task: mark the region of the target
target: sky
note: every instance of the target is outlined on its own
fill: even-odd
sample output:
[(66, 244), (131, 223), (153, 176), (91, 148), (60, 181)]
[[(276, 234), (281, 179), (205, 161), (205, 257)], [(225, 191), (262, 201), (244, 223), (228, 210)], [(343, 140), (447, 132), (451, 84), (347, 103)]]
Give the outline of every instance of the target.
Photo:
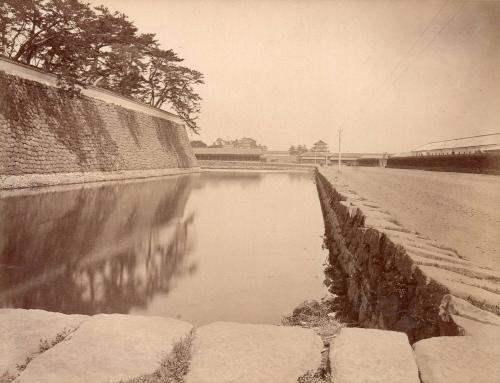
[(405, 152), (433, 141), (500, 132), (500, 1), (424, 0), (258, 0), (91, 0), (92, 5), (104, 4), (110, 9), (125, 13), (143, 33), (155, 33), (162, 47), (176, 51), (186, 65), (203, 73), (206, 83), (198, 89), (203, 99), (200, 118), (201, 134), (190, 136), (210, 144), (218, 137), (231, 139), (250, 137), (274, 150), (286, 150), (292, 145), (304, 144), (308, 146), (321, 139), (328, 143), (331, 151), (338, 151), (339, 128), (343, 152)]

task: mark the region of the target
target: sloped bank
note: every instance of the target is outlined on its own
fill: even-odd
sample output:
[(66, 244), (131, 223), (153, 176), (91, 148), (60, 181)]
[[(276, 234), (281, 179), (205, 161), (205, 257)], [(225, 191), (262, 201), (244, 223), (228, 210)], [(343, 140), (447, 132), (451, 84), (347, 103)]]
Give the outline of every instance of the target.
[(463, 259), (454, 251), (443, 247), (430, 239), (409, 231), (392, 219), (390, 214), (358, 196), (346, 186), (328, 179), (320, 169), (316, 174), (316, 182), (325, 222), (325, 244), (329, 251), (330, 266), (328, 273), (332, 283), (329, 289), (344, 299), (344, 308), (349, 316), (358, 326), (402, 331), (407, 334), (411, 343), (427, 338), (443, 335), (469, 335), (488, 318), (487, 323), (494, 324), (493, 331), (500, 333), (497, 320), (500, 306), (500, 276), (494, 271), (479, 267)]

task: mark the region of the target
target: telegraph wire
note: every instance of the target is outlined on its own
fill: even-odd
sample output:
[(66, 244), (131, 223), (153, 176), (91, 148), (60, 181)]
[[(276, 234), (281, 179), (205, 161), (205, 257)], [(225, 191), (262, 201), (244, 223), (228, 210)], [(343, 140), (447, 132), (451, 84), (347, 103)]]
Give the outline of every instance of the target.
[(394, 68), (392, 72), (390, 73), (376, 90), (376, 91), (371, 94), (369, 101), (370, 101), (375, 97), (379, 90), (384, 88), (385, 86), (397, 71), (402, 63), (410, 58), (412, 52), (417, 46), (435, 21), (446, 7), (450, 0), (444, 0), (441, 6), (428, 23), (422, 32), (419, 36), (413, 43), (409, 50), (405, 54), (397, 63)]
[[(377, 88), (377, 89), (377, 92), (372, 93), (372, 97), (369, 98), (367, 102), (370, 103), (377, 95), (379, 103), (382, 98), (381, 96), (384, 94), (396, 84), (414, 61), (424, 53), (439, 36), (453, 21), (462, 11), (467, 1), (468, 0), (463, 0), (458, 6), (453, 14), (448, 19), (438, 31), (418, 53), (414, 57), (413, 61), (408, 62), (408, 63), (385, 89), (381, 87)], [(425, 34), (425, 32), (435, 20), (445, 7), (449, 0), (445, 0), (441, 8), (440, 9), (431, 20), (431, 21), (419, 37), (417, 41)], [(347, 121), (345, 121), (340, 125), (343, 127)], [(417, 43), (412, 45), (416, 47)], [(388, 78), (392, 77), (392, 72), (391, 74)], [(380, 93), (378, 90), (383, 89)], [(360, 117), (357, 118), (360, 120)]]
[[(441, 28), (423, 48), (419, 51), (415, 57), (416, 58), (420, 57), (431, 45), (439, 36), (453, 21), (462, 11), (465, 5), (466, 1), (465, 0), (460, 3), (455, 12)], [(410, 66), (409, 63), (399, 74), (389, 86), (386, 91), (396, 84), (396, 83)]]
[[(414, 41), (409, 50), (407, 50), (403, 57), (399, 59), (394, 68), (391, 72), (374, 91), (370, 92), (371, 95), (367, 101), (369, 103), (374, 99), (377, 94), (379, 90), (383, 89), (384, 87), (396, 72), (400, 65), (405, 59), (405, 55), (407, 60), (410, 56), (411, 52), (415, 49), (420, 41), (445, 8), (450, 1), (451, 0), (444, 0), (437, 12), (433, 16), (419, 35)], [(349, 118), (346, 116), (343, 121), (340, 125), (340, 130), (344, 126)]]

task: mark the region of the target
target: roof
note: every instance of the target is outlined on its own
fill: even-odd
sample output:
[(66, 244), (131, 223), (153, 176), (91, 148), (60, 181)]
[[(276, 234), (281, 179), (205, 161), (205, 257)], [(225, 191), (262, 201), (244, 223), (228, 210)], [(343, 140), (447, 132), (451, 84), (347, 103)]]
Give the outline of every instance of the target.
[(278, 151), (269, 150), (265, 151), (265, 154), (274, 155), (290, 155), (292, 154), (288, 151)]
[(326, 155), (330, 156), (334, 154), (333, 153), (327, 152), (319, 152), (310, 151), (300, 154), (301, 157), (325, 157)]
[(500, 133), (494, 133), (492, 134), (482, 135), (460, 138), (453, 139), (433, 142), (427, 144), (414, 150), (415, 152), (422, 151), (426, 151), (444, 149), (460, 148), (469, 147), (481, 146), (498, 145), (500, 144)]
[[(384, 154), (378, 153), (346, 153), (342, 152), (341, 157), (345, 159), (355, 159), (363, 157), (364, 158), (382, 158)], [(299, 156), (303, 158), (305, 157), (310, 158), (323, 158), (326, 156), (336, 158), (338, 158), (338, 152), (314, 152), (310, 151), (304, 153)]]
[(262, 149), (256, 148), (242, 148), (226, 147), (221, 148), (193, 148), (194, 154), (203, 154), (226, 155), (261, 155), (264, 153)]
[(392, 157), (407, 157), (412, 156), (412, 152), (400, 152), (402, 153), (397, 153), (391, 156)]

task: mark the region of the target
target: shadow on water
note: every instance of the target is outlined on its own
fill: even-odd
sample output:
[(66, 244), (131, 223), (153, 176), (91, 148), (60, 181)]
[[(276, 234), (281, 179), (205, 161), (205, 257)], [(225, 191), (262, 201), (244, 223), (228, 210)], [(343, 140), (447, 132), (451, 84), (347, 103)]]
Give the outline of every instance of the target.
[(114, 313), (176, 317), (197, 325), (223, 320), (256, 323), (278, 323), (283, 315), (305, 299), (320, 297), (324, 290), (321, 273), (324, 256), (320, 237), (324, 230), (319, 203), (310, 173), (237, 171), (227, 170), (149, 180), (29, 190), (0, 194), (0, 307), (35, 308), (58, 312), (87, 314)]
[(107, 312), (127, 313), (134, 307), (145, 307), (155, 295), (169, 292), (172, 278), (196, 272), (196, 264), (189, 264), (187, 257), (194, 240), (191, 230), (195, 213), (186, 215), (184, 209), (197, 175), (188, 175), (147, 182), (123, 183), (83, 189), (0, 199), (0, 307), (36, 308), (67, 313), (93, 314)]

